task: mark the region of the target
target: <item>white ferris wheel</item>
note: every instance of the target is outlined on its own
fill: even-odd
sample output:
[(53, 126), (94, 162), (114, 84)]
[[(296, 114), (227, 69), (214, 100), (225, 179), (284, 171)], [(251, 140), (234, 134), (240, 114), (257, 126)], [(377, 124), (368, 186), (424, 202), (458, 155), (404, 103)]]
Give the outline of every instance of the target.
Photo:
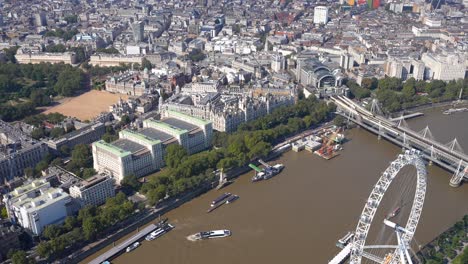
[[(426, 190), (426, 183), (427, 177), (426, 166), (420, 155), (420, 151), (414, 150), (407, 150), (391, 163), (387, 169), (385, 170), (372, 190), (362, 212), (353, 238), (350, 259), (350, 264), (360, 264), (363, 259), (376, 263), (393, 264), (408, 264), (413, 264), (409, 252), (411, 249), (410, 245), (417, 227), (422, 211)], [(401, 226), (390, 221), (388, 218), (384, 220), (384, 224), (395, 231), (397, 238), (397, 245), (370, 245), (366, 244), (366, 240), (377, 210), (385, 193), (401, 169), (406, 166), (414, 166), (416, 169), (416, 188), (412, 205), (408, 220), (405, 226)], [(372, 249), (381, 249), (390, 251), (385, 257), (377, 256), (371, 253)], [(382, 224), (378, 222), (374, 224)]]

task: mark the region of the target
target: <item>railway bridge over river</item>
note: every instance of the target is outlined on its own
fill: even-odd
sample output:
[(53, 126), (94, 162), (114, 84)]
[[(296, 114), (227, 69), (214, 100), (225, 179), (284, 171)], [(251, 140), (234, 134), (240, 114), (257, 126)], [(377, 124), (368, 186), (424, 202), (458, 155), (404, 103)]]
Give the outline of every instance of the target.
[(458, 187), (466, 176), (468, 178), (468, 156), (464, 154), (456, 139), (447, 144), (443, 144), (434, 140), (428, 127), (421, 131), (417, 132), (412, 130), (404, 125), (404, 119), (393, 121), (373, 111), (368, 110), (346, 97), (342, 96), (331, 97), (331, 101), (336, 104), (338, 113), (358, 125), (378, 135), (379, 138), (384, 138), (393, 143), (403, 148), (410, 149), (410, 148), (420, 150), (423, 157), (431, 163), (433, 163), (453, 173), (453, 175), (450, 180), (451, 187)]

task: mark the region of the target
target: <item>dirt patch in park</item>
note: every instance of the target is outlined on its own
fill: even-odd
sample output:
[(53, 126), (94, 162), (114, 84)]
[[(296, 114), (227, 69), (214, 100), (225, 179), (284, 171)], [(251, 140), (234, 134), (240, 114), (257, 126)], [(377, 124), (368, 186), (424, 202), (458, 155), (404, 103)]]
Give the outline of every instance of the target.
[(60, 104), (49, 109), (44, 112), (45, 114), (50, 113), (57, 112), (67, 116), (75, 117), (83, 121), (85, 120), (89, 120), (96, 116), (102, 112), (109, 112), (109, 106), (116, 103), (120, 97), (125, 100), (128, 99), (128, 95), (115, 94), (104, 91), (91, 90), (91, 91), (85, 93), (73, 98), (67, 98), (67, 100), (63, 100)]

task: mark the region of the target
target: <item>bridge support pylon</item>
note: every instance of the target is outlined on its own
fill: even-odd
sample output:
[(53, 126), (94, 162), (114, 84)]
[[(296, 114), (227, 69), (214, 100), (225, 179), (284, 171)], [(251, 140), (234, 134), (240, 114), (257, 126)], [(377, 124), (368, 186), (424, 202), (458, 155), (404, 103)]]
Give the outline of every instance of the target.
[(462, 160), (460, 160), (457, 169), (454, 174), (450, 180), (449, 185), (452, 187), (459, 187), (461, 184), (465, 175), (466, 167), (464, 170), (462, 167)]

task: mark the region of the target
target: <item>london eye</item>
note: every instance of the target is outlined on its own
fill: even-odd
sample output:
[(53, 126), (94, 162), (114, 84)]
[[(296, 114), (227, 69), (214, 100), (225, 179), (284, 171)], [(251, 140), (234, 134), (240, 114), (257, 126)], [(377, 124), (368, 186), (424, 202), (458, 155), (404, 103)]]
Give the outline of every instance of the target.
[[(391, 264), (394, 263), (412, 263), (411, 257), (409, 253), (411, 249), (411, 244), (421, 215), (425, 197), (427, 177), (426, 166), (420, 155), (420, 152), (416, 150), (407, 150), (396, 158), (382, 174), (370, 193), (360, 217), (355, 231), (351, 249), (350, 260), (350, 264), (358, 264), (366, 262)], [(376, 219), (376, 213), (387, 190), (395, 179), (400, 177), (399, 172), (407, 166), (416, 168), (416, 173), (409, 173), (401, 176), (413, 181), (416, 176), (415, 184), (411, 185), (406, 183), (398, 187), (401, 189), (412, 189), (412, 203), (408, 218), (405, 224), (397, 224), (390, 221), (392, 217), (399, 213), (402, 207), (398, 207), (394, 210), (382, 221)], [(378, 225), (383, 229), (391, 229), (395, 232), (397, 239), (397, 243), (391, 243), (383, 242), (384, 238), (374, 244), (369, 242), (368, 236), (371, 225)], [(407, 198), (406, 204), (411, 204), (411, 198)]]

